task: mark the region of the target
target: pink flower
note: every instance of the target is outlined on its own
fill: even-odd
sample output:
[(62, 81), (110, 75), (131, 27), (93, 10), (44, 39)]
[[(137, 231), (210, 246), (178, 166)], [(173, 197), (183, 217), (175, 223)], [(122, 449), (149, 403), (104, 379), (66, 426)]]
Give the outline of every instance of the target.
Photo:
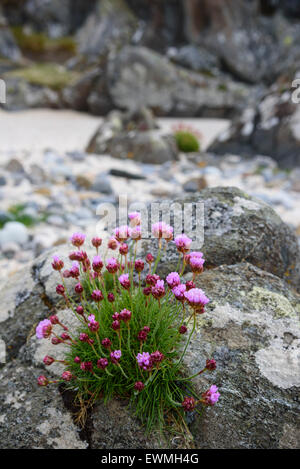
[(172, 272), (166, 277), (166, 281), (168, 285), (171, 289), (179, 285), (180, 283), (180, 277), (178, 273), (176, 272)]
[(144, 264), (145, 265), (143, 261), (141, 259), (137, 259), (135, 262), (135, 270), (138, 272), (142, 272), (144, 268)]
[(181, 325), (183, 326), (180, 326), (179, 331), (180, 334), (185, 334), (187, 331), (188, 330), (186, 326), (185, 325)]
[(208, 359), (206, 360), (206, 364), (205, 368), (208, 370), (212, 371), (216, 369), (217, 365), (216, 366), (216, 361), (213, 359)]
[(97, 332), (99, 329), (99, 324), (95, 319), (95, 315), (90, 315), (88, 318), (89, 321), (88, 326), (91, 332)]
[(60, 284), (56, 286), (56, 293), (60, 295), (64, 296), (65, 292), (65, 289), (63, 285)]
[(120, 313), (119, 315), (120, 319), (124, 321), (124, 322), (128, 322), (131, 318), (132, 314), (131, 311), (127, 310), (128, 309), (123, 309)]
[(114, 234), (116, 240), (120, 242), (125, 241), (131, 236), (131, 229), (128, 225), (124, 225), (116, 228), (115, 227)]
[(164, 359), (164, 355), (158, 350), (156, 351), (151, 353), (151, 359), (153, 363), (159, 363)]
[(212, 385), (209, 390), (204, 393), (203, 394), (202, 396), (206, 405), (212, 406), (219, 400), (220, 394), (218, 391), (218, 387), (216, 385)]
[(103, 369), (104, 370), (108, 365), (108, 360), (105, 358), (100, 358), (97, 362), (97, 366), (99, 369)]
[(55, 360), (53, 357), (46, 355), (43, 360), (43, 361), (46, 366), (50, 366)]
[(154, 298), (158, 299), (162, 298), (165, 294), (164, 281), (162, 280), (158, 280), (155, 285), (155, 286), (152, 287), (151, 292)]
[(113, 293), (111, 292), (110, 291), (107, 295), (107, 300), (112, 303), (115, 301), (115, 297)]
[(119, 242), (118, 244), (118, 241), (114, 238), (113, 237), (109, 239), (108, 244), (108, 248), (112, 250), (116, 250), (118, 246)]
[(103, 347), (107, 348), (108, 349), (110, 348), (112, 344), (109, 338), (104, 338), (101, 343), (102, 343)]
[(153, 286), (155, 285), (158, 280), (160, 280), (160, 277), (156, 274), (148, 274), (146, 277), (146, 284)]
[(192, 239), (188, 238), (185, 234), (181, 234), (175, 238), (175, 243), (178, 251), (183, 253), (187, 253), (189, 251), (192, 241)]
[(100, 256), (96, 256), (93, 258), (92, 265), (94, 271), (100, 273), (103, 267), (103, 262)]
[(195, 311), (196, 312), (200, 314), (204, 313), (204, 306), (210, 301), (202, 290), (197, 288), (194, 288), (184, 293), (184, 295), (190, 305)]
[(111, 351), (110, 356), (112, 363), (117, 364), (119, 361), (122, 355), (121, 350), (116, 350), (112, 352)]
[(194, 409), (196, 405), (196, 401), (194, 397), (185, 397), (183, 403), (182, 401), (182, 406), (183, 408), (186, 412), (194, 410)]
[(141, 392), (144, 388), (145, 386), (143, 382), (139, 381), (134, 384), (134, 389), (137, 391)]
[(142, 237), (141, 227), (140, 226), (136, 226), (132, 229), (131, 233), (131, 237), (136, 241), (140, 240)]
[(133, 227), (139, 225), (140, 225), (141, 221), (141, 216), (139, 212), (132, 212), (128, 214), (128, 216), (130, 220), (130, 225)]
[(138, 353), (138, 355), (136, 357), (139, 367), (145, 370), (149, 370), (152, 368), (153, 364), (150, 354), (148, 352), (144, 352), (142, 353)]
[(119, 265), (116, 259), (115, 258), (111, 258), (107, 260), (106, 268), (109, 273), (116, 273), (119, 267)]
[(52, 329), (52, 324), (50, 320), (46, 319), (40, 322), (36, 328), (36, 336), (38, 339), (47, 338), (51, 335)]
[(52, 265), (53, 269), (58, 271), (62, 270), (64, 266), (64, 262), (57, 256), (55, 256), (57, 255), (53, 256), (53, 260)]
[(71, 381), (73, 377), (71, 372), (70, 371), (66, 371), (62, 373), (62, 379), (66, 381)]
[(119, 252), (120, 254), (125, 256), (126, 255), (127, 255), (129, 247), (128, 246), (126, 243), (122, 243), (119, 248)]
[(38, 377), (37, 381), (39, 386), (47, 386), (49, 384), (49, 380), (43, 375), (42, 375)]
[(149, 252), (146, 256), (146, 262), (150, 264), (154, 262), (154, 260), (155, 260), (153, 255), (150, 253)]
[(74, 261), (72, 264), (72, 266), (70, 270), (69, 269), (70, 277), (74, 278), (78, 278), (80, 274), (79, 267), (79, 265), (77, 261)]
[(191, 252), (185, 256), (185, 261), (188, 265), (190, 260), (192, 258), (201, 258), (203, 257), (203, 253), (201, 252), (200, 252), (195, 251)]
[(203, 265), (205, 261), (203, 258), (199, 257), (190, 257), (189, 262), (192, 272), (197, 273), (201, 273), (203, 270)]
[(80, 233), (77, 232), (72, 235), (70, 239), (72, 244), (77, 247), (79, 247), (84, 244), (86, 236), (84, 234)]
[(152, 233), (155, 238), (164, 238), (166, 241), (170, 241), (172, 239), (173, 235), (173, 228), (169, 225), (162, 221), (160, 222), (158, 222), (152, 225)]
[(79, 281), (75, 286), (74, 288), (76, 293), (81, 295), (83, 292), (83, 287)]
[(102, 243), (102, 239), (98, 237), (93, 237), (95, 238), (92, 238), (91, 242), (93, 246), (97, 248), (100, 247)]
[(130, 287), (130, 285), (129, 274), (123, 274), (119, 277), (119, 281), (123, 288), (125, 289), (129, 289)]
[(172, 289), (172, 291), (174, 294), (175, 298), (179, 301), (184, 301), (185, 299), (185, 297), (186, 285), (182, 284), (180, 284), (178, 285)]
[(93, 363), (89, 361), (90, 362), (83, 362), (80, 364), (80, 368), (84, 371), (87, 371), (92, 372), (93, 370)]
[(96, 302), (98, 302), (102, 301), (104, 297), (102, 291), (100, 290), (94, 290), (91, 295), (92, 299)]

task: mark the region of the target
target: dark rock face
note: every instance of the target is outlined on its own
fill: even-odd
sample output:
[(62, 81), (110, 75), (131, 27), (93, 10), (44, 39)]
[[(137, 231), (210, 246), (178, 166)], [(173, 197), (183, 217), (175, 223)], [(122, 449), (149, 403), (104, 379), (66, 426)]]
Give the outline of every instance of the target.
[(7, 21), (3, 15), (2, 7), (0, 4), (0, 59), (2, 58), (9, 59), (14, 62), (18, 62), (21, 57), (21, 53), (16, 43), (12, 34), (7, 25)]
[(245, 100), (249, 95), (249, 91), (247, 87), (228, 81), (225, 77), (215, 78), (204, 75), (192, 73), (175, 66), (162, 56), (146, 48), (126, 46), (116, 55), (111, 57), (108, 64), (107, 77), (110, 94), (116, 107), (129, 110), (141, 107), (148, 107), (154, 111), (156, 115), (191, 116), (198, 116), (205, 115), (205, 109), (212, 109), (224, 116), (232, 111), (240, 108)]
[(195, 380), (198, 389), (208, 389), (211, 384), (216, 384), (220, 388), (221, 396), (218, 405), (205, 411), (203, 418), (195, 421), (192, 430), (197, 448), (297, 448), (300, 444), (299, 394), (300, 378), (299, 355), (300, 350), (299, 295), (293, 295), (286, 287), (282, 280), (251, 265), (244, 263), (233, 266), (222, 266), (216, 269), (204, 272), (199, 279), (199, 284), (211, 300), (206, 312), (200, 320), (201, 326), (198, 334), (194, 336), (186, 361), (191, 374), (203, 367), (206, 358), (214, 357), (218, 365), (216, 372), (203, 375)]
[[(183, 200), (175, 200), (169, 203), (204, 203), (204, 244), (200, 246), (194, 246), (194, 250), (200, 249), (204, 254), (207, 267), (213, 267), (224, 264), (234, 264), (242, 261), (246, 261), (257, 266), (262, 269), (284, 279), (290, 284), (299, 289), (300, 267), (300, 256), (297, 238), (289, 227), (283, 223), (271, 207), (260, 201), (249, 196), (236, 188), (218, 188), (206, 189), (195, 195), (187, 197)], [(163, 275), (175, 269), (178, 261), (178, 254), (174, 243), (169, 243), (167, 250), (163, 255)], [(157, 240), (144, 241), (143, 252), (157, 252)]]
[[(268, 155), (275, 159), (282, 168), (291, 168), (300, 164), (300, 120), (299, 105), (292, 102), (292, 95), (290, 91), (281, 92), (276, 91), (270, 93), (263, 98), (256, 108), (247, 108), (239, 119), (235, 120), (226, 135), (219, 138), (211, 145), (209, 150), (219, 154), (231, 153), (240, 154), (247, 156), (257, 154)], [(294, 89), (294, 93), (298, 92)]]

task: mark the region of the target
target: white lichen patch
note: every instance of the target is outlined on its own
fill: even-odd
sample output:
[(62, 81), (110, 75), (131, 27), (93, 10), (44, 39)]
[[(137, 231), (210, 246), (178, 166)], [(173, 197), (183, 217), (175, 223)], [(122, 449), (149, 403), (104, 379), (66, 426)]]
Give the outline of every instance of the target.
[[(287, 389), (293, 386), (300, 386), (300, 324), (294, 309), (287, 299), (278, 294), (274, 294), (277, 301), (274, 306), (274, 297), (272, 292), (268, 292), (272, 295), (268, 298), (270, 302), (260, 304), (261, 310), (253, 309), (253, 312), (242, 311), (233, 307), (228, 303), (224, 305), (216, 305), (213, 311), (206, 314), (207, 320), (211, 320), (212, 328), (220, 328), (226, 331), (234, 330), (235, 325), (242, 327), (243, 325), (256, 326), (260, 332), (261, 339), (266, 338), (268, 341), (268, 347), (258, 350), (255, 355), (256, 362), (262, 375), (264, 376), (275, 385), (284, 389)], [(228, 346), (235, 348), (240, 344), (232, 344), (228, 335)], [(286, 314), (278, 314), (278, 304), (282, 307)], [(241, 341), (239, 348), (244, 348), (245, 342)], [(274, 309), (270, 311), (270, 304)], [(261, 289), (265, 294), (266, 290)]]
[(6, 420), (6, 415), (0, 415), (0, 424), (4, 424)]
[[(37, 428), (37, 430), (47, 437), (47, 443), (51, 446), (56, 449), (86, 449), (88, 445), (86, 442), (80, 440), (78, 433), (78, 430), (74, 424), (71, 417), (68, 413), (63, 413), (57, 409), (53, 407), (46, 408), (46, 420), (41, 423)], [(53, 432), (57, 433), (58, 436), (54, 437), (49, 435), (53, 435)]]
[(283, 389), (287, 389), (294, 386), (300, 386), (300, 341), (298, 341), (298, 347), (287, 350), (282, 349), (282, 345), (279, 340), (277, 343), (273, 343), (270, 347), (257, 351), (255, 355), (256, 362), (262, 374), (275, 385)]
[(264, 203), (258, 203), (252, 200), (249, 200), (235, 195), (234, 200), (234, 206), (232, 207), (233, 211), (233, 216), (239, 216), (243, 214), (245, 210), (255, 211), (260, 210), (261, 210), (262, 206), (260, 206)]
[(296, 310), (294, 308), (286, 297), (278, 293), (265, 289), (259, 287), (255, 287), (247, 294), (248, 298), (252, 302), (254, 310), (259, 310), (263, 309), (271, 312), (277, 317), (288, 317), (297, 316)]
[(27, 400), (27, 397), (26, 392), (14, 391), (16, 392), (7, 394), (5, 399), (4, 404), (12, 408), (17, 410), (22, 408), (24, 411), (29, 412), (31, 409), (31, 405), (30, 401)]

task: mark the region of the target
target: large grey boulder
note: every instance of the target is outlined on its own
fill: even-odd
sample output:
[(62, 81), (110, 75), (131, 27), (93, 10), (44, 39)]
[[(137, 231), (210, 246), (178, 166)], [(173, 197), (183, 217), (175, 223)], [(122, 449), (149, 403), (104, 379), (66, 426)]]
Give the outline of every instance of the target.
[(292, 293), (281, 279), (246, 263), (242, 263), (231, 266), (224, 266), (204, 272), (199, 279), (199, 285), (211, 300), (204, 315), (199, 320), (199, 327), (186, 357), (185, 361), (191, 375), (204, 366), (206, 358), (214, 358), (217, 362), (217, 370), (211, 374), (204, 374), (195, 379), (195, 385), (199, 390), (208, 389), (211, 384), (217, 384), (221, 393), (221, 397), (216, 407), (207, 409), (202, 418), (196, 419), (192, 425), (196, 448), (244, 448), (269, 448), (300, 448), (299, 392), (300, 388), (300, 296)]
[[(205, 270), (199, 279), (199, 285), (211, 300), (204, 315), (198, 318), (197, 333), (193, 339), (184, 363), (190, 375), (202, 368), (207, 358), (215, 358), (218, 366), (215, 373), (202, 375), (193, 381), (201, 393), (212, 384), (219, 386), (221, 394), (220, 402), (213, 408), (206, 409), (202, 416), (190, 415), (189, 420), (195, 448), (299, 448), (299, 418), (300, 358), (299, 354), (300, 340), (299, 316), (300, 312), (300, 296), (281, 278), (266, 271), (274, 268), (276, 251), (279, 270), (288, 262), (294, 248), (294, 236), (271, 209), (236, 189), (218, 189), (202, 191), (197, 199), (207, 203), (206, 215), (207, 243), (205, 254), (207, 259), (214, 259), (214, 268)], [(51, 267), (52, 255), (58, 252), (68, 266), (67, 254), (70, 247), (62, 246), (45, 254), (3, 283), (0, 295), (3, 305), (0, 322), (1, 346), (5, 340), (7, 357), (0, 374), (0, 439), (2, 448), (86, 448), (129, 448), (186, 447), (187, 442), (176, 438), (165, 441), (155, 434), (145, 437), (144, 430), (133, 416), (126, 402), (112, 401), (105, 407), (101, 401), (91, 408), (81, 436), (71, 419), (68, 409), (75, 413), (74, 396), (55, 386), (44, 389), (37, 388), (36, 379), (40, 373), (55, 378), (61, 374), (61, 365), (54, 364), (46, 369), (42, 361), (45, 354), (54, 354), (61, 360), (65, 352), (61, 344), (54, 351), (48, 340), (40, 341), (33, 335), (37, 321), (54, 313), (73, 331), (77, 324), (71, 311), (67, 309), (54, 289), (60, 277)], [(173, 253), (163, 258), (165, 272), (171, 269)], [(260, 240), (266, 229), (269, 242)], [(262, 262), (262, 268), (253, 265), (256, 258)], [(65, 279), (74, 285), (75, 280)], [(186, 279), (190, 278), (191, 273), (186, 273)], [(298, 254), (294, 250), (294, 261)], [(249, 238), (251, 246), (246, 245)]]
[(107, 77), (110, 94), (116, 107), (128, 110), (133, 110), (143, 107), (149, 107), (158, 115), (197, 116), (204, 115), (206, 110), (213, 109), (219, 116), (226, 116), (231, 112), (240, 108), (249, 95), (249, 91), (246, 85), (234, 83), (224, 76), (217, 78), (188, 71), (173, 64), (165, 57), (144, 47), (124, 46), (120, 52), (110, 54), (107, 70)]
[(87, 151), (93, 153), (102, 154), (107, 153), (114, 157), (122, 159), (130, 158), (144, 163), (155, 164), (161, 164), (167, 161), (178, 159), (178, 151), (174, 136), (170, 135), (161, 135), (152, 113), (148, 109), (142, 108), (137, 110), (125, 112), (115, 111), (111, 112), (104, 121), (91, 139), (87, 147)]
[[(296, 235), (280, 218), (270, 206), (236, 188), (229, 187), (208, 188), (200, 192), (178, 200), (169, 201), (169, 206), (175, 203), (181, 207), (185, 204), (203, 204), (204, 210), (204, 233), (203, 246), (194, 242), (194, 249), (203, 251), (206, 262), (206, 267), (214, 267), (224, 264), (233, 264), (244, 261), (251, 263), (266, 271), (276, 275), (295, 287), (299, 289), (300, 269), (300, 254)], [(162, 255), (162, 265), (161, 270), (164, 274), (176, 268), (178, 260), (178, 254), (174, 243), (168, 243), (168, 248)], [(143, 240), (142, 253), (152, 252), (155, 256), (157, 249), (157, 240)], [(195, 217), (192, 221), (193, 230), (195, 230)], [(175, 212), (175, 217), (182, 216)], [(201, 231), (202, 226), (196, 228)]]
[[(233, 122), (229, 130), (215, 140), (209, 148), (210, 151), (220, 154), (230, 153), (248, 156), (259, 154), (270, 156), (276, 160), (281, 167), (288, 168), (300, 165), (300, 115), (299, 104), (293, 101), (291, 91), (282, 91), (278, 88), (269, 92), (256, 106), (245, 109), (240, 117)], [(298, 99), (299, 93), (295, 88), (294, 93), (294, 99)]]

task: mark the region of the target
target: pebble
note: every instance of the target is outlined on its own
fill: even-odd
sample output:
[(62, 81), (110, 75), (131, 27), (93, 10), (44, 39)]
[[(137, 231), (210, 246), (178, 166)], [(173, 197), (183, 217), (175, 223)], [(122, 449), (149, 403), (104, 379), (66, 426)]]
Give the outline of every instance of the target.
[(2, 230), (0, 230), (0, 245), (2, 246), (8, 243), (13, 242), (11, 243), (16, 243), (21, 246), (28, 242), (29, 236), (28, 230), (25, 225), (19, 222), (15, 222), (13, 221), (11, 222), (7, 222)]
[(101, 193), (109, 195), (113, 193), (113, 190), (110, 182), (106, 174), (98, 174), (94, 182), (91, 187), (91, 190)]

